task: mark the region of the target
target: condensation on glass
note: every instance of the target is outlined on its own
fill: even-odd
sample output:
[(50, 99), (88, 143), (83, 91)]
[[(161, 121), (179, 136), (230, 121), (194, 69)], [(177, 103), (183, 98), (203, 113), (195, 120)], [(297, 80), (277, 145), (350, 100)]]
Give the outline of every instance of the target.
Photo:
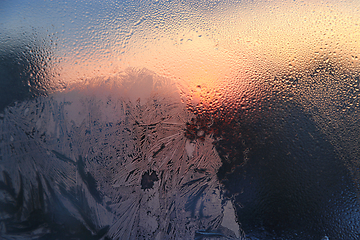
[(165, 1), (6, 1), (0, 1), (0, 235), (4, 239), (312, 239), (316, 240), (358, 239), (360, 235), (360, 197), (359, 104), (360, 4), (356, 1)]

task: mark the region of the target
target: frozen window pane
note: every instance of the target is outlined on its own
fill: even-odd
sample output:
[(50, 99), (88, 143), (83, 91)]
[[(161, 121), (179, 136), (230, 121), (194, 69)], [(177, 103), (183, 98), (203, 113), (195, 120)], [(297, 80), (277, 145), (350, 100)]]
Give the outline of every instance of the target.
[(18, 1), (0, 2), (0, 236), (5, 239), (317, 239), (357, 239), (360, 233), (359, 90), (359, 3), (355, 1), (328, 2), (296, 1), (84, 1), (77, 2), (45, 1)]

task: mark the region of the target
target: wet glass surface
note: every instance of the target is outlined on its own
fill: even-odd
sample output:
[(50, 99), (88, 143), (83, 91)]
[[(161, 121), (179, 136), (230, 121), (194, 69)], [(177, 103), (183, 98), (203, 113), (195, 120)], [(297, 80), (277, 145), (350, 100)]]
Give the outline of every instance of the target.
[(0, 1), (0, 235), (2, 239), (280, 239), (348, 240), (360, 238), (360, 150), (359, 62), (360, 4), (356, 1), (126, 1), (6, 1)]

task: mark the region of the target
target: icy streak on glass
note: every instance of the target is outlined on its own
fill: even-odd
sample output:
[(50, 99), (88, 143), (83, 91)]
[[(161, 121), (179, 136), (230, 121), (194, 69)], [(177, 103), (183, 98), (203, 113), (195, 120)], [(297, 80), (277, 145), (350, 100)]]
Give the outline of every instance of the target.
[[(105, 236), (111, 239), (164, 239), (193, 238), (196, 231), (203, 228), (219, 228), (228, 236), (239, 236), (240, 230), (236, 227), (235, 218), (223, 222), (222, 203), (216, 172), (221, 163), (209, 138), (204, 142), (191, 142), (183, 135), (183, 129), (191, 114), (185, 109), (185, 104), (181, 103), (178, 89), (171, 80), (158, 76), (147, 70), (137, 71), (129, 70), (125, 73), (110, 79), (98, 79), (97, 83), (86, 85), (67, 92), (54, 94), (50, 97), (40, 97), (35, 100), (22, 103), (7, 109), (1, 121), (1, 186), (1, 203), (12, 198), (2, 220), (7, 228), (4, 233), (5, 238), (12, 234), (18, 237), (30, 235), (37, 237), (58, 237), (62, 239), (69, 237), (93, 238), (98, 239)], [(141, 85), (145, 83), (149, 84), (145, 92)], [(42, 227), (38, 226), (38, 222), (47, 224)], [(18, 223), (18, 216), (25, 220)], [(138, 90), (138, 98), (132, 98)], [(25, 231), (20, 231), (24, 226), (28, 226)]]

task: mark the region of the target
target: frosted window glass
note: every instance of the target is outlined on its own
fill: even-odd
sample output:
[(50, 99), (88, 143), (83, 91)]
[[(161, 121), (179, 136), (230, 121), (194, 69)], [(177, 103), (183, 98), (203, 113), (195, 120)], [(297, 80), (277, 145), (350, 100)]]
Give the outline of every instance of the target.
[(237, 1), (233, 0), (195, 1), (166, 0), (129, 1), (43, 1), (1, 0), (0, 5), (0, 235), (2, 239), (273, 239), (358, 239), (360, 234), (360, 152), (359, 148), (360, 110), (359, 102), (360, 6), (359, 1)]

